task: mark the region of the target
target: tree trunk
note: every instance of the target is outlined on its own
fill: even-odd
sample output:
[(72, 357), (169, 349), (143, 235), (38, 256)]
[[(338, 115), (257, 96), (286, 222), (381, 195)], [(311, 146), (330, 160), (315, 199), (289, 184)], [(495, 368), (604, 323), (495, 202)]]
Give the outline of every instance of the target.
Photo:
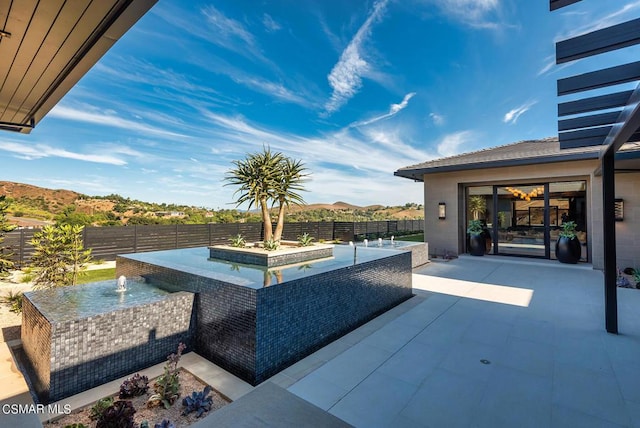
[(264, 241), (272, 240), (273, 236), (272, 224), (268, 208), (266, 198), (260, 200), (261, 211), (264, 228)]
[(284, 220), (285, 205), (283, 201), (281, 200), (279, 201), (280, 205), (279, 204), (278, 218), (276, 228), (274, 235), (274, 240), (276, 241), (280, 241), (283, 232)]

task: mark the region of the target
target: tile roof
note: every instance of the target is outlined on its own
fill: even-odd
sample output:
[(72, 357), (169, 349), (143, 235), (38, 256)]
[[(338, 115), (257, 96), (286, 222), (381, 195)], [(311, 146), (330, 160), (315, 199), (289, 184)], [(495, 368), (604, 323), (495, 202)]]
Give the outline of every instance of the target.
[(433, 160), (419, 164), (398, 169), (393, 175), (422, 181), (423, 174), (451, 171), (532, 164), (588, 159), (598, 159), (599, 153), (602, 146), (583, 147), (570, 149), (561, 149), (557, 136), (543, 139), (522, 141), (505, 145)]

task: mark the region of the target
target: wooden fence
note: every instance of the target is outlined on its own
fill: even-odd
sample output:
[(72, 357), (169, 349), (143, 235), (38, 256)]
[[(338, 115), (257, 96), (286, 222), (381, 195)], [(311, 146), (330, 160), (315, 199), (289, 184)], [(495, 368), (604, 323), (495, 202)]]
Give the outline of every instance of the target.
[[(85, 248), (91, 248), (93, 258), (105, 260), (114, 260), (117, 254), (121, 254), (213, 245), (229, 242), (229, 238), (238, 234), (243, 235), (248, 242), (261, 240), (263, 232), (262, 223), (239, 223), (217, 224), (142, 225), (115, 227), (85, 227), (83, 234), (83, 244)], [(336, 240), (346, 241), (406, 234), (423, 232), (424, 220), (400, 220), (396, 221), (350, 222), (320, 222), (284, 223), (283, 239), (296, 241), (299, 236), (306, 232), (317, 240), (331, 241)], [(3, 246), (13, 253), (13, 259), (20, 267), (28, 263), (34, 250), (30, 242), (37, 229), (20, 229), (6, 234)]]

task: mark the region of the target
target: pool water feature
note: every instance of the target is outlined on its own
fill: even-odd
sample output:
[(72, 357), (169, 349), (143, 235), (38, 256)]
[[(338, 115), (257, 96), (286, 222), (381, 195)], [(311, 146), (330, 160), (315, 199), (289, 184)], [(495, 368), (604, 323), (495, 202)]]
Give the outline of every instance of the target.
[(141, 279), (128, 281), (126, 292), (117, 292), (115, 280), (25, 293), (23, 301), (23, 318), (21, 330), (22, 350), (29, 361), (24, 365), (29, 369), (27, 375), (38, 401), (46, 403), (62, 399), (162, 361), (175, 349), (180, 341), (188, 343), (193, 335), (191, 319), (194, 297), (192, 293), (170, 293), (152, 283), (147, 283)]
[[(164, 360), (181, 341), (194, 351), (255, 386), (306, 356), (412, 296), (410, 251), (375, 248), (358, 248), (354, 260), (354, 249), (344, 244), (334, 247), (333, 256), (319, 260), (269, 268), (228, 262), (209, 258), (209, 248), (194, 248), (122, 255), (116, 259), (116, 277), (124, 275), (128, 278), (127, 289), (145, 285), (159, 292), (140, 293), (138, 303), (124, 292), (124, 300), (119, 302), (115, 278), (104, 296), (98, 293), (90, 297), (73, 297), (73, 290), (56, 296), (78, 302), (92, 301), (112, 303), (88, 304), (85, 309), (72, 309), (73, 302), (56, 311), (55, 306), (42, 303), (50, 298), (35, 292), (27, 295), (23, 320), (23, 347), (38, 375), (37, 389), (44, 402), (57, 400)], [(145, 284), (129, 279), (144, 278)]]
[(100, 281), (89, 284), (72, 287), (62, 287), (26, 293), (30, 300), (47, 319), (58, 322), (68, 321), (119, 310), (129, 307), (142, 305), (161, 300), (169, 293), (153, 284), (146, 283), (143, 277), (137, 278), (128, 278), (126, 291), (118, 291), (115, 280)]

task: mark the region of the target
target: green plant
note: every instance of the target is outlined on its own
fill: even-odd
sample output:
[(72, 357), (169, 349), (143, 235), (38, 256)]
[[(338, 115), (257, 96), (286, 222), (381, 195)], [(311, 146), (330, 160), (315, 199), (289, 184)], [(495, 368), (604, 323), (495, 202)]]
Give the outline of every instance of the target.
[[(285, 208), (292, 204), (300, 205), (304, 204), (303, 198), (296, 192), (304, 190), (302, 184), (308, 174), (305, 173), (306, 169), (301, 161), (291, 159), (278, 152), (271, 152), (270, 147), (263, 147), (262, 152), (250, 154), (243, 160), (233, 162), (235, 168), (229, 171), (225, 179), (228, 185), (240, 186), (234, 194), (240, 194), (236, 202), (238, 206), (248, 201), (249, 209), (254, 205), (260, 207), (264, 230), (264, 240), (280, 241), (284, 225)], [(275, 232), (273, 231), (269, 206), (270, 201), (274, 205), (278, 203), (278, 218)]]
[(639, 284), (640, 286), (640, 269), (634, 269), (633, 272), (633, 276), (634, 280), (638, 286)]
[(193, 391), (191, 395), (184, 398), (182, 403), (185, 407), (182, 413), (184, 416), (192, 412), (197, 412), (197, 416), (198, 418), (202, 416), (204, 412), (208, 411), (211, 409), (213, 402), (213, 397), (209, 395), (211, 391), (211, 388), (208, 384), (201, 392)]
[(39, 232), (35, 233), (31, 242), (35, 250), (31, 260), (31, 266), (36, 268), (36, 275), (33, 280), (35, 289), (49, 288), (68, 285), (76, 285), (80, 274), (91, 260), (91, 250), (84, 250), (82, 240), (83, 226), (63, 224), (58, 226), (46, 226)]
[(481, 214), (484, 214), (486, 210), (486, 201), (484, 196), (477, 195), (473, 196), (470, 196), (468, 200), (468, 210), (472, 213), (474, 220), (478, 220)]
[(22, 311), (23, 293), (19, 291), (14, 293), (11, 289), (6, 295), (0, 297), (0, 303), (4, 304), (8, 306), (10, 311), (19, 315)]
[(21, 275), (19, 281), (22, 283), (27, 283), (32, 282), (35, 276), (33, 273), (23, 273), (25, 274)]
[(65, 428), (89, 428), (84, 425), (85, 424), (79, 423), (72, 423), (74, 424), (69, 424), (64, 427)]
[(298, 241), (300, 245), (300, 246), (304, 247), (313, 245), (313, 242), (314, 238), (307, 233), (301, 234), (303, 235), (298, 236)]
[(232, 247), (243, 248), (246, 246), (246, 242), (244, 237), (240, 234), (238, 234), (234, 237), (230, 238), (231, 244)]
[(142, 376), (139, 374), (135, 374), (134, 376), (130, 377), (123, 382), (120, 387), (119, 394), (119, 399), (135, 397), (142, 395), (146, 393), (149, 387), (148, 384), (149, 381), (147, 376)]
[(267, 251), (272, 251), (277, 250), (280, 246), (280, 242), (273, 239), (268, 239), (263, 242), (263, 248)]
[(173, 353), (168, 356), (164, 369), (164, 373), (156, 381), (154, 385), (155, 394), (151, 395), (147, 402), (147, 407), (154, 407), (161, 404), (167, 409), (174, 403), (179, 396), (179, 387), (180, 389), (178, 364), (181, 357), (182, 353), (186, 347), (183, 343), (179, 343), (177, 350), (177, 353)]
[(483, 225), (481, 220), (471, 220), (467, 229), (467, 233), (468, 233), (472, 236), (476, 236), (482, 234), (484, 229)]
[(98, 420), (102, 415), (106, 409), (113, 405), (114, 401), (114, 397), (107, 397), (98, 400), (95, 404), (91, 407), (89, 416), (91, 420)]
[(136, 412), (131, 401), (116, 401), (104, 411), (98, 420), (95, 428), (134, 428), (135, 424), (133, 416)]
[(9, 205), (8, 201), (6, 201), (6, 195), (2, 195), (0, 198), (0, 277), (8, 275), (10, 270), (14, 268), (14, 263), (11, 259), (13, 255), (9, 248), (2, 245), (6, 233), (16, 228), (15, 226), (9, 223), (7, 216), (7, 212)]
[(559, 234), (560, 237), (563, 237), (571, 239), (575, 238), (576, 236), (575, 230), (577, 225), (574, 221), (567, 221), (562, 224), (562, 229)]

